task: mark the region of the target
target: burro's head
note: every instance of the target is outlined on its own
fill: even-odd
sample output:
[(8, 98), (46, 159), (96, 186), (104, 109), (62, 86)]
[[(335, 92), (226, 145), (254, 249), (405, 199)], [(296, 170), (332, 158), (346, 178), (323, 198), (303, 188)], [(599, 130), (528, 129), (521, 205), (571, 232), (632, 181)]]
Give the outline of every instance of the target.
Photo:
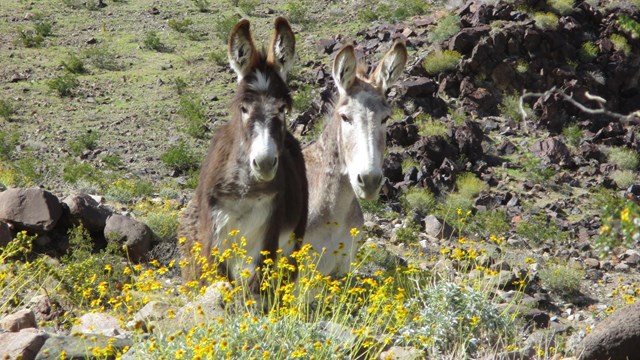
[(367, 77), (358, 66), (353, 45), (347, 45), (340, 50), (334, 59), (332, 74), (339, 92), (339, 97), (334, 110), (334, 121), (341, 121), (339, 135), (340, 139), (339, 144), (343, 165), (343, 170), (348, 174), (349, 180), (357, 197), (366, 200), (372, 200), (377, 198), (383, 178), (382, 168), (386, 137), (386, 122), (391, 114), (391, 109), (386, 100), (386, 90), (396, 81), (403, 71), (407, 61), (407, 50), (403, 41), (396, 41), (391, 48), (384, 56), (371, 74)]
[(286, 134), (285, 112), (291, 109), (292, 101), (286, 81), (286, 75), (292, 64), (295, 54), (295, 37), (289, 24), (282, 16), (275, 19), (273, 39), (266, 55), (257, 50), (251, 36), (249, 20), (243, 19), (237, 23), (230, 35), (228, 55), (231, 66), (237, 74), (238, 82), (238, 90), (233, 102), (234, 121), (240, 122), (242, 136), (241, 143), (246, 147), (251, 176), (259, 182), (269, 182), (276, 176)]

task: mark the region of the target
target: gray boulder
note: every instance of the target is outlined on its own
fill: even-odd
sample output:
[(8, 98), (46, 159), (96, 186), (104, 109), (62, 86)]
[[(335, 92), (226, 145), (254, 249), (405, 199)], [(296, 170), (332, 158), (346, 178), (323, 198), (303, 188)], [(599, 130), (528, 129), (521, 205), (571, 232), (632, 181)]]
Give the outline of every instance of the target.
[(37, 326), (34, 312), (28, 309), (24, 309), (14, 313), (6, 316), (0, 320), (0, 328), (12, 332), (17, 332), (23, 329), (32, 328), (36, 328)]
[(622, 360), (636, 358), (640, 352), (640, 303), (636, 303), (620, 309), (615, 312), (596, 325), (592, 332), (585, 337), (578, 346), (576, 350), (580, 360), (595, 360), (599, 359)]
[(25, 230), (40, 233), (48, 232), (53, 229), (60, 218), (62, 214), (62, 207), (57, 197), (48, 191), (38, 188), (20, 189), (22, 188), (12, 188), (0, 193), (0, 220), (14, 224), (17, 230)]
[(13, 359), (32, 360), (36, 358), (36, 356), (48, 337), (47, 333), (31, 328), (16, 332), (0, 333), (0, 358), (5, 359)]
[(87, 354), (91, 354), (91, 350), (96, 347), (103, 349), (111, 345), (115, 353), (121, 352), (126, 347), (131, 347), (133, 343), (131, 339), (112, 338), (104, 335), (93, 335), (84, 337), (76, 336), (53, 336), (48, 338), (42, 347), (35, 360), (57, 360), (61, 358), (61, 354), (64, 350), (67, 359), (87, 359)]
[(104, 230), (104, 235), (108, 242), (117, 242), (126, 246), (129, 258), (133, 261), (138, 262), (142, 260), (150, 249), (152, 238), (152, 232), (147, 225), (129, 217), (117, 214), (114, 214), (107, 218)]

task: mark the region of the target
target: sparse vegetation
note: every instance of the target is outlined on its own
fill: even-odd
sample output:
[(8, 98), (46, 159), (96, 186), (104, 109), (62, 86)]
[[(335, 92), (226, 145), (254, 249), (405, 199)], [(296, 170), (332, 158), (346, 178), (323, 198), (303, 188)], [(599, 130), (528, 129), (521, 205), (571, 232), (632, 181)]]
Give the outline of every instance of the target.
[(284, 4), (283, 8), (287, 14), (287, 18), (290, 22), (298, 24), (303, 24), (309, 22), (308, 15), (309, 5), (307, 2), (308, 0), (299, 1), (293, 0), (289, 0)]
[(613, 147), (608, 150), (608, 161), (613, 164), (618, 168), (624, 170), (636, 170), (640, 164), (640, 157), (635, 150), (623, 147)]
[[(498, 109), (503, 116), (513, 121), (518, 122), (522, 119), (522, 115), (520, 111), (519, 106), (520, 96), (514, 93), (514, 94), (504, 96), (500, 105), (498, 105)], [(535, 118), (535, 114), (531, 108), (529, 104), (523, 102), (523, 108), (526, 114), (528, 119)]]
[(105, 191), (105, 195), (112, 200), (124, 203), (129, 203), (144, 197), (149, 196), (153, 193), (153, 185), (149, 182), (144, 180), (136, 179), (133, 180), (119, 179), (110, 184)]
[(1, 117), (7, 121), (10, 121), (12, 116), (15, 115), (15, 109), (13, 105), (10, 101), (2, 99), (0, 99), (0, 117)]
[(456, 181), (456, 185), (457, 191), (461, 196), (469, 198), (473, 198), (477, 196), (480, 192), (484, 190), (488, 187), (486, 183), (478, 178), (475, 174), (471, 173), (463, 173), (457, 177)]
[(227, 55), (224, 50), (220, 49), (216, 49), (218, 50), (214, 50), (209, 53), (209, 58), (218, 66), (226, 66), (228, 61), (227, 56)]
[(183, 173), (188, 171), (198, 169), (200, 162), (200, 160), (196, 154), (188, 146), (184, 141), (180, 141), (177, 145), (173, 145), (159, 157), (161, 161), (170, 168), (179, 173)]
[(448, 15), (439, 20), (433, 30), (429, 32), (427, 37), (430, 42), (438, 44), (448, 39), (455, 34), (460, 31), (460, 20), (459, 16), (453, 15)]
[(630, 34), (633, 39), (637, 39), (640, 35), (640, 23), (629, 17), (623, 14), (621, 14), (616, 22), (619, 25), (621, 30), (626, 32)]
[(255, 13), (256, 7), (260, 5), (262, 1), (258, 0), (239, 0), (237, 5), (244, 13), (248, 15), (252, 15)]
[(570, 146), (576, 148), (578, 147), (582, 138), (582, 130), (579, 126), (575, 124), (571, 124), (562, 129), (562, 133), (565, 138)]
[(619, 188), (626, 189), (632, 185), (638, 183), (637, 177), (637, 173), (632, 170), (615, 170), (611, 175), (612, 180), (617, 184)]
[(4, 160), (8, 160), (12, 155), (16, 147), (19, 143), (19, 133), (15, 131), (4, 130), (0, 130), (0, 161)]
[(403, 195), (402, 202), (405, 209), (408, 214), (412, 211), (416, 211), (424, 216), (429, 214), (435, 210), (437, 203), (435, 197), (428, 189), (417, 187), (412, 187), (406, 191)]
[(552, 263), (546, 265), (539, 273), (539, 277), (546, 288), (564, 297), (567, 297), (578, 294), (580, 289), (580, 282), (584, 277), (584, 271), (576, 266), (571, 266), (570, 264), (556, 263)]
[(311, 92), (311, 87), (307, 86), (301, 86), (295, 93), (293, 96), (293, 108), (298, 111), (301, 112), (308, 110), (313, 100)]
[(228, 42), (231, 31), (239, 19), (235, 15), (231, 15), (223, 16), (217, 19), (214, 24), (214, 32), (217, 37), (225, 44)]
[(574, 2), (574, 0), (548, 0), (547, 3), (552, 9), (556, 12), (561, 15), (566, 15), (570, 14), (573, 10)]
[(210, 0), (192, 0), (193, 3), (199, 12), (203, 12), (205, 13), (210, 11), (210, 8), (211, 4)]
[(48, 81), (47, 84), (51, 92), (56, 92), (60, 97), (71, 96), (76, 88), (80, 85), (80, 83), (76, 76), (72, 74), (67, 74), (65, 75), (59, 76)]
[(204, 112), (204, 108), (200, 102), (195, 96), (187, 94), (180, 97), (178, 113), (183, 119), (185, 122), (184, 132), (195, 138), (202, 139), (206, 138), (207, 128), (207, 120)]
[(540, 214), (536, 215), (532, 215), (530, 219), (519, 223), (515, 232), (527, 241), (530, 241), (534, 244), (539, 245), (546, 241), (559, 242), (566, 239), (566, 234), (562, 233), (556, 224), (552, 221), (546, 218), (546, 214)]
[(65, 60), (61, 61), (61, 64), (66, 71), (70, 73), (77, 74), (82, 74), (86, 72), (86, 68), (84, 67), (84, 63), (79, 57), (74, 54), (69, 54)]
[(625, 37), (619, 34), (612, 34), (609, 38), (609, 40), (613, 43), (615, 50), (620, 51), (621, 51), (625, 54), (629, 54), (631, 50), (631, 48), (627, 41)]
[(151, 32), (146, 33), (143, 43), (145, 48), (147, 49), (156, 51), (161, 52), (166, 51), (166, 46), (161, 42), (160, 38), (157, 33), (158, 32), (153, 31), (149, 31)]
[(42, 46), (45, 40), (43, 36), (38, 34), (33, 30), (28, 29), (18, 28), (17, 32), (20, 43), (24, 46), (28, 48), (33, 48)]
[(178, 32), (182, 33), (186, 33), (190, 31), (190, 27), (193, 23), (194, 22), (190, 19), (186, 18), (181, 20), (171, 19), (168, 20), (168, 26), (172, 29)]
[(558, 18), (555, 14), (547, 12), (548, 13), (542, 12), (538, 12), (533, 15), (536, 25), (542, 30), (553, 30), (557, 29), (558, 25)]
[(599, 50), (597, 46), (594, 42), (588, 41), (582, 44), (579, 54), (580, 60), (585, 63), (591, 62), (598, 54)]
[(76, 156), (80, 156), (85, 150), (95, 150), (99, 136), (98, 132), (89, 130), (68, 143), (70, 153)]
[(443, 51), (436, 51), (432, 52), (424, 59), (423, 64), (424, 69), (430, 74), (433, 75), (450, 70), (454, 69), (459, 63), (461, 58), (461, 54), (459, 52), (451, 50), (445, 50)]
[(122, 65), (116, 58), (116, 54), (112, 51), (104, 47), (96, 47), (87, 49), (82, 52), (83, 56), (88, 60), (91, 65), (99, 69), (111, 71), (118, 71), (123, 69)]

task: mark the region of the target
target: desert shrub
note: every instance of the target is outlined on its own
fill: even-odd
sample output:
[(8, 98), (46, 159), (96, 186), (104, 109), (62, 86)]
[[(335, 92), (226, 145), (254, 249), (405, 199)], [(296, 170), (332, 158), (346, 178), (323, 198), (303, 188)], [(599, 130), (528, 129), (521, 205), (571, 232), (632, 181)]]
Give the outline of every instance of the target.
[(521, 221), (516, 228), (516, 233), (526, 240), (530, 241), (537, 245), (538, 245), (546, 241), (559, 242), (565, 240), (567, 235), (561, 231), (553, 221), (547, 219), (545, 214), (538, 214), (530, 216), (530, 219)]
[(599, 51), (598, 47), (597, 46), (594, 42), (588, 41), (582, 44), (579, 54), (580, 60), (586, 63), (590, 62), (598, 55)]
[(433, 75), (454, 69), (458, 64), (461, 58), (461, 54), (459, 52), (450, 50), (443, 51), (436, 51), (432, 52), (426, 56), (423, 62), (423, 66), (426, 72)]
[(178, 205), (172, 201), (147, 201), (149, 200), (136, 203), (133, 209), (133, 211), (137, 218), (144, 223), (146, 223), (153, 232), (157, 239), (161, 241), (168, 241), (176, 238), (176, 234), (179, 220), (179, 212)]
[(577, 147), (580, 143), (580, 141), (582, 137), (582, 130), (578, 125), (574, 124), (567, 126), (563, 128), (562, 133), (565, 138), (566, 139), (568, 144), (573, 147)]
[[(518, 122), (522, 119), (522, 115), (519, 108), (520, 95), (514, 93), (509, 95), (505, 95), (502, 100), (500, 105), (498, 105), (498, 109), (503, 116), (516, 122)], [(522, 106), (524, 110), (527, 115), (527, 119), (535, 119), (535, 114), (533, 110), (529, 104), (523, 102)]]
[(407, 172), (413, 168), (420, 169), (420, 165), (418, 161), (417, 161), (413, 158), (409, 156), (408, 156), (403, 159), (401, 166), (403, 174)]
[(60, 97), (72, 96), (73, 92), (80, 84), (80, 83), (76, 76), (72, 74), (67, 74), (65, 75), (59, 76), (48, 81), (47, 85), (51, 92), (56, 92)]
[(611, 175), (612, 180), (617, 184), (619, 188), (626, 189), (637, 182), (637, 173), (632, 170), (615, 170)]
[(311, 5), (305, 0), (304, 1), (288, 0), (283, 7), (287, 15), (287, 19), (291, 22), (295, 24), (302, 24), (308, 22), (308, 11)]
[(210, 0), (192, 0), (193, 3), (199, 12), (206, 12), (210, 11), (210, 7), (211, 3)]
[(52, 27), (53, 29), (52, 23), (51, 23), (47, 21), (39, 21), (34, 24), (34, 29), (37, 34), (43, 37), (51, 36), (52, 34)]
[(83, 51), (82, 54), (90, 63), (93, 66), (99, 69), (113, 71), (118, 71), (123, 69), (123, 65), (118, 61), (114, 52), (104, 47), (97, 47), (93, 48), (90, 48)]
[(182, 78), (180, 77), (176, 77), (173, 82), (174, 87), (178, 95), (182, 95), (184, 94), (186, 90), (188, 85), (186, 81)]
[(405, 192), (402, 197), (402, 202), (403, 206), (407, 212), (411, 211), (415, 211), (423, 215), (427, 215), (434, 210), (437, 204), (435, 197), (428, 189), (419, 187), (412, 187)]
[(166, 47), (161, 41), (159, 36), (158, 36), (157, 32), (153, 31), (149, 31), (151, 32), (146, 33), (144, 40), (143, 39), (144, 48), (160, 52), (165, 51)]
[(484, 190), (488, 187), (486, 183), (480, 179), (476, 177), (474, 173), (462, 173), (456, 180), (456, 184), (457, 192), (462, 196), (466, 197), (470, 199), (475, 198), (480, 192)]
[(256, 7), (261, 4), (260, 0), (239, 0), (237, 5), (242, 11), (248, 15), (250, 15), (254, 14)]
[(15, 113), (15, 109), (13, 105), (10, 101), (2, 99), (0, 99), (0, 117), (4, 118), (5, 120), (9, 121), (11, 118)]
[(170, 146), (160, 157), (160, 159), (165, 165), (179, 173), (183, 173), (188, 171), (197, 169), (199, 167), (200, 161), (197, 155), (188, 146), (184, 141), (180, 141), (177, 145)]
[(447, 132), (447, 125), (443, 121), (432, 119), (428, 116), (419, 116), (414, 120), (416, 127), (417, 125), (419, 135), (424, 137), (433, 136), (446, 136)]
[(0, 130), (0, 160), (8, 160), (12, 155), (15, 150), (15, 148), (19, 143), (19, 133), (15, 131), (7, 130)]
[(401, 243), (407, 245), (416, 245), (419, 239), (419, 235), (421, 230), (420, 226), (411, 219), (406, 219), (401, 226), (394, 230), (394, 237), (397, 243)]
[(367, 6), (359, 10), (357, 13), (357, 16), (358, 20), (365, 22), (371, 22), (379, 19), (379, 15), (378, 11), (375, 9)]
[(68, 147), (71, 154), (78, 156), (82, 154), (86, 150), (95, 150), (99, 136), (99, 132), (88, 130), (90, 131), (85, 132), (78, 136), (73, 140), (68, 143)]
[[(397, 345), (414, 346), (427, 350), (433, 354), (451, 353), (455, 349), (459, 356), (458, 351), (472, 355), (477, 347), (457, 343), (462, 339), (474, 338), (478, 342), (491, 342), (497, 333), (507, 338), (513, 334), (512, 322), (506, 314), (498, 310), (489, 299), (486, 293), (480, 292), (472, 288), (449, 282), (440, 282), (433, 286), (421, 288), (419, 292), (405, 301), (404, 307), (416, 315), (405, 325), (398, 329), (397, 340)], [(418, 334), (429, 341), (418, 342), (414, 334)]]
[(551, 8), (561, 15), (566, 15), (572, 12), (574, 4), (574, 0), (548, 0), (547, 3)]
[(487, 238), (492, 235), (501, 236), (508, 232), (510, 225), (506, 211), (502, 209), (490, 210), (476, 213), (469, 222), (468, 229), (470, 232), (478, 234), (481, 238)]
[(74, 160), (70, 160), (64, 165), (62, 173), (62, 180), (70, 184), (76, 184), (82, 181), (93, 183), (97, 182), (101, 180), (101, 176), (97, 170), (91, 163), (85, 162), (78, 162)]
[(19, 42), (24, 46), (28, 48), (33, 48), (42, 46), (44, 42), (44, 36), (37, 34), (34, 30), (19, 28), (17, 30), (18, 38)]
[(623, 14), (618, 17), (618, 19), (616, 22), (619, 26), (621, 30), (626, 32), (630, 34), (633, 39), (637, 39), (640, 35), (640, 23), (627, 16)]
[(638, 154), (635, 150), (622, 147), (613, 147), (609, 149), (608, 156), (608, 161), (613, 164), (620, 169), (625, 170), (633, 170), (637, 169), (640, 162), (640, 158)]
[(594, 205), (599, 212), (602, 220), (602, 225), (595, 243), (601, 255), (605, 255), (612, 251), (615, 247), (622, 245), (631, 248), (636, 247), (640, 240), (640, 227), (637, 226), (640, 222), (640, 206), (633, 201), (619, 196), (615, 193), (609, 191), (603, 188), (594, 194)]
[(81, 74), (86, 72), (86, 68), (84, 67), (84, 63), (79, 57), (74, 54), (69, 54), (65, 59), (61, 61), (61, 64), (66, 71), (70, 73), (77, 74)]
[(542, 283), (545, 288), (561, 296), (565, 297), (577, 294), (580, 288), (580, 282), (584, 277), (584, 271), (574, 266), (568, 264), (554, 263), (545, 265), (544, 268), (539, 271), (539, 276)]
[(221, 49), (217, 49), (219, 50), (213, 50), (213, 51), (209, 53), (209, 59), (213, 61), (216, 65), (221, 66), (226, 66), (228, 60), (227, 55), (225, 51)]
[(102, 157), (102, 161), (107, 167), (108, 168), (112, 169), (116, 169), (122, 166), (123, 164), (122, 160), (118, 154), (107, 154)]
[(154, 189), (152, 184), (147, 181), (138, 179), (130, 180), (120, 179), (110, 184), (107, 188), (105, 194), (109, 198), (124, 203), (129, 203), (140, 198), (152, 195)]
[(231, 14), (229, 15), (223, 16), (217, 19), (214, 24), (214, 32), (217, 37), (226, 44), (229, 40), (230, 34), (233, 28), (238, 21), (237, 15)]
[(427, 38), (430, 42), (435, 43), (440, 43), (448, 39), (460, 31), (460, 17), (455, 15), (448, 15), (448, 16), (441, 18), (433, 29), (428, 34)]
[(295, 93), (293, 97), (293, 108), (301, 112), (308, 110), (311, 105), (313, 99), (311, 92), (311, 87), (304, 85), (299, 87)]
[(181, 20), (169, 19), (168, 22), (168, 26), (172, 29), (178, 32), (182, 33), (186, 33), (190, 31), (189, 26), (193, 25), (193, 21), (190, 19), (186, 18)]
[(533, 17), (536, 25), (543, 30), (553, 30), (557, 29), (558, 25), (558, 16), (552, 13), (536, 12)]
[(183, 119), (185, 123), (184, 131), (189, 135), (195, 138), (202, 139), (206, 138), (207, 126), (207, 119), (204, 113), (204, 108), (198, 99), (192, 95), (183, 95), (180, 99), (178, 113)]
[(629, 54), (631, 50), (631, 48), (627, 41), (625, 37), (619, 34), (612, 34), (609, 39), (613, 44), (616, 51), (621, 51), (625, 54)]

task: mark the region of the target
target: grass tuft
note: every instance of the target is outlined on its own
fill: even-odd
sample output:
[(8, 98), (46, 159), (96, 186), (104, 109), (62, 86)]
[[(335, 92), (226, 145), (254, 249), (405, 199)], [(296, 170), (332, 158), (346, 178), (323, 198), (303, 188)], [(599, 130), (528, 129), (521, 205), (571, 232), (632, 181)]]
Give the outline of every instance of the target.
[(462, 56), (459, 52), (451, 50), (447, 50), (443, 51), (435, 51), (426, 56), (423, 62), (423, 66), (426, 72), (431, 75), (435, 75), (453, 69), (457, 66), (460, 61)]

